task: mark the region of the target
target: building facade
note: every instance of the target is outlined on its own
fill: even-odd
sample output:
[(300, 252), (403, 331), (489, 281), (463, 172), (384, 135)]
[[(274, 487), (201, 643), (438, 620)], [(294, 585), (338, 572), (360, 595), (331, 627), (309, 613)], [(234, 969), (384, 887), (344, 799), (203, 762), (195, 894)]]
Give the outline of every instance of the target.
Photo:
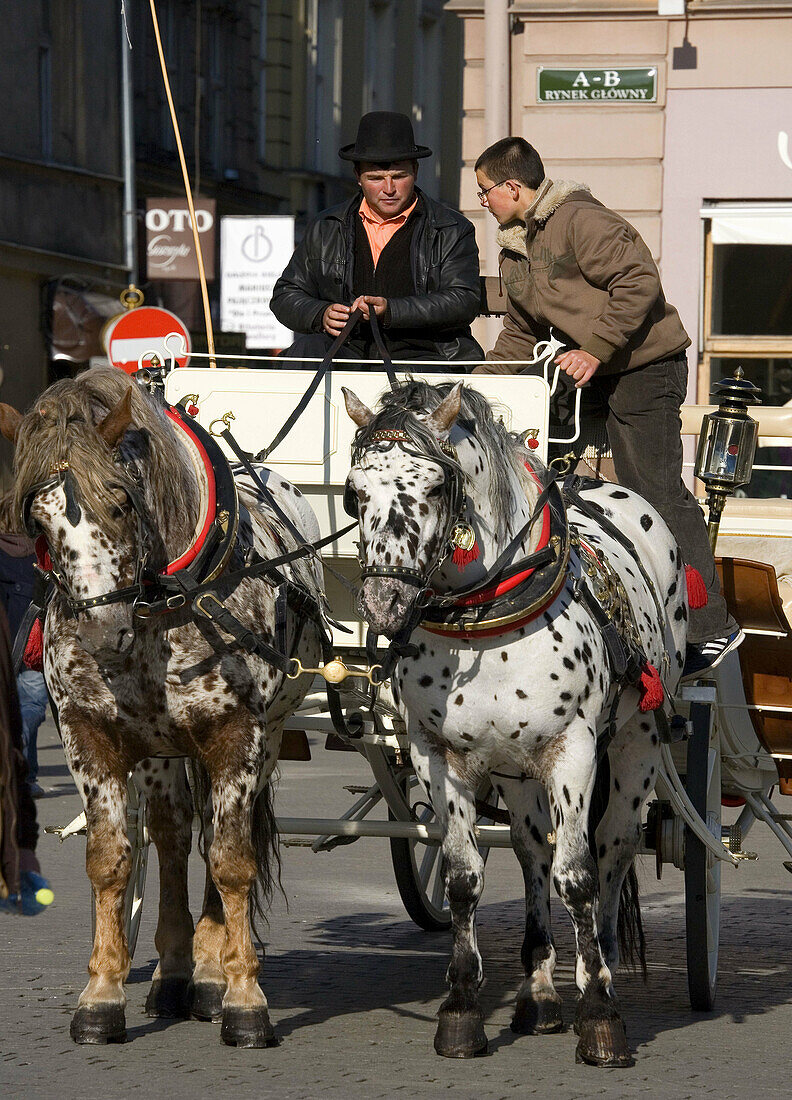
[[(525, 137), (541, 152), (549, 177), (585, 182), (600, 200), (619, 211), (642, 233), (659, 264), (667, 297), (675, 304), (692, 339), (689, 399), (707, 402), (711, 383), (741, 365), (771, 404), (786, 404), (792, 395), (792, 3), (709, 0), (493, 0), (480, 4), (451, 0), (445, 5), (464, 21), (463, 165), (460, 189), (462, 210), (476, 223), (484, 273), (496, 274), (495, 225), (476, 199), (473, 163), (486, 145), (510, 132)], [(629, 94), (629, 88), (642, 86), (646, 94)]]
[[(78, 369), (98, 352), (101, 323), (115, 311), (134, 264), (124, 244), (124, 227), (134, 222), (137, 245), (137, 279), (149, 302), (172, 307), (200, 337), (202, 318), (196, 282), (149, 281), (145, 265), (144, 219), (147, 199), (183, 196), (184, 191), (147, 0), (125, 0), (125, 24), (117, 4), (99, 0), (0, 0), (0, 24), (5, 48), (0, 80), (4, 109), (0, 121), (0, 399), (24, 409), (55, 376)], [(340, 145), (354, 140), (359, 116), (372, 108), (401, 110), (413, 119), (417, 140), (433, 147), (436, 156), (421, 165), (420, 184), (432, 195), (457, 206), (461, 152), (462, 37), (460, 20), (438, 0), (157, 0), (156, 8), (192, 189), (216, 201), (218, 218), (226, 214), (295, 214), (298, 235), (309, 216), (353, 192), (352, 168), (336, 156)], [(123, 121), (123, 51), (127, 51), (131, 105), (132, 189), (126, 188)], [(11, 450), (0, 440), (0, 466), (7, 476)], [(219, 297), (217, 280), (210, 288), (214, 313)]]

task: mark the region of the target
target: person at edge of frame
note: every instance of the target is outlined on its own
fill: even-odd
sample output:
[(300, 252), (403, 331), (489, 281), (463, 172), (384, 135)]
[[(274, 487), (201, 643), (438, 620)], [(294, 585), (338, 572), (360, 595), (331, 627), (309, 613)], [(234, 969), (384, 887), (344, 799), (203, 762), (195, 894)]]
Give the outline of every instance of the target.
[(433, 155), (428, 147), (416, 145), (410, 118), (397, 112), (372, 112), (361, 117), (355, 143), (340, 148), (339, 157), (353, 163), (360, 192), (341, 204), (324, 211), (309, 223), (303, 238), (273, 289), (271, 311), (285, 327), (301, 334), (282, 355), (323, 357), (357, 308), (364, 316), (336, 358), (380, 359), (368, 320), (371, 310), (376, 314), (387, 350), (393, 358), (475, 361), (483, 359), (483, 351), (471, 335), (470, 324), (480, 311), (479, 260), (473, 225), (462, 214), (430, 198), (416, 186), (419, 159)]
[(721, 591), (702, 511), (683, 481), (680, 407), (686, 395), (688, 369), (685, 351), (691, 342), (674, 307), (666, 302), (657, 268), (645, 241), (627, 221), (594, 198), (586, 184), (546, 178), (540, 154), (522, 137), (507, 137), (486, 148), (475, 164), (479, 200), (499, 223), (500, 271), (509, 298), (503, 328), (484, 365), (474, 368), (474, 373), (515, 373), (521, 369), (498, 361), (531, 359), (536, 342), (549, 338), (550, 328), (567, 349), (554, 360), (576, 388), (587, 387), (603, 409), (618, 483), (641, 494), (662, 515), (678, 542), (685, 562), (699, 571), (707, 589), (708, 603), (691, 612), (683, 676), (698, 676), (713, 668), (744, 639), (741, 629), (729, 613)]

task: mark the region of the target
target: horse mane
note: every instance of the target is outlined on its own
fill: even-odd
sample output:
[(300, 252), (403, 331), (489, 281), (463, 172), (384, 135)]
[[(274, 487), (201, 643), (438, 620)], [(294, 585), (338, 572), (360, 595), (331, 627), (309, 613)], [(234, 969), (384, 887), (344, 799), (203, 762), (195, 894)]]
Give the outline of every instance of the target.
[(80, 488), (81, 502), (108, 535), (120, 535), (123, 522), (111, 493), (112, 487), (132, 488), (132, 476), (96, 431), (96, 426), (131, 389), (132, 420), (117, 449), (118, 458), (134, 465), (140, 475), (147, 509), (169, 553), (186, 545), (197, 521), (199, 498), (194, 473), (163, 409), (124, 372), (114, 367), (88, 369), (75, 378), (62, 379), (48, 388), (35, 402), (20, 425), (15, 454), (14, 511), (19, 517), (23, 501), (32, 488), (50, 479), (53, 464), (67, 461)]
[[(508, 431), (500, 418), (496, 420), (491, 403), (476, 389), (463, 384), (461, 391), (461, 408), (456, 424), (472, 436), (485, 453), (489, 470), (489, 496), (492, 503), (497, 532), (502, 538), (514, 533), (512, 498), (514, 479), (529, 493), (536, 487), (525, 468), (526, 453), (515, 434)], [(382, 429), (399, 429), (407, 431), (429, 458), (443, 465), (454, 465), (453, 460), (440, 449), (438, 438), (426, 422), (426, 416), (436, 409), (457, 383), (443, 382), (435, 385), (422, 381), (408, 379), (380, 397), (380, 407), (368, 424), (358, 429), (354, 441), (355, 447), (365, 447), (370, 443), (373, 433)]]

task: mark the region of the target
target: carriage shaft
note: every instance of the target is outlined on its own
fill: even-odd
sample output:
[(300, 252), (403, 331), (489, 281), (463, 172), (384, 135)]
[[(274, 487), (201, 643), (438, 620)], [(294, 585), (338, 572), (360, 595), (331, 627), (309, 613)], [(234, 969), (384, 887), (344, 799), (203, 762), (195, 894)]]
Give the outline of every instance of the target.
[[(400, 837), (428, 844), (439, 844), (442, 839), (441, 826), (434, 824), (425, 825), (412, 821), (352, 821), (340, 819), (328, 819), (276, 818), (276, 827), (281, 834), (317, 836), (388, 837)], [(510, 830), (508, 826), (485, 825), (474, 828), (478, 841), (483, 847), (511, 847)]]

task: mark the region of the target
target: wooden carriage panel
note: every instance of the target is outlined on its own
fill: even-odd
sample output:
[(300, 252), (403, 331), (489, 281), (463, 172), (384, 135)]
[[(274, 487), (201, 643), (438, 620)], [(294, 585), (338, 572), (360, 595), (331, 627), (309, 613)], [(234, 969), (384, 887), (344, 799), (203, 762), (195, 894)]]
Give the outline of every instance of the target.
[(749, 711), (759, 741), (773, 756), (779, 771), (783, 793), (792, 793), (792, 633), (782, 606), (774, 567), (766, 563), (732, 558), (716, 559), (725, 597), (731, 612), (746, 633), (746, 637), (738, 652), (747, 704), (766, 709)]

